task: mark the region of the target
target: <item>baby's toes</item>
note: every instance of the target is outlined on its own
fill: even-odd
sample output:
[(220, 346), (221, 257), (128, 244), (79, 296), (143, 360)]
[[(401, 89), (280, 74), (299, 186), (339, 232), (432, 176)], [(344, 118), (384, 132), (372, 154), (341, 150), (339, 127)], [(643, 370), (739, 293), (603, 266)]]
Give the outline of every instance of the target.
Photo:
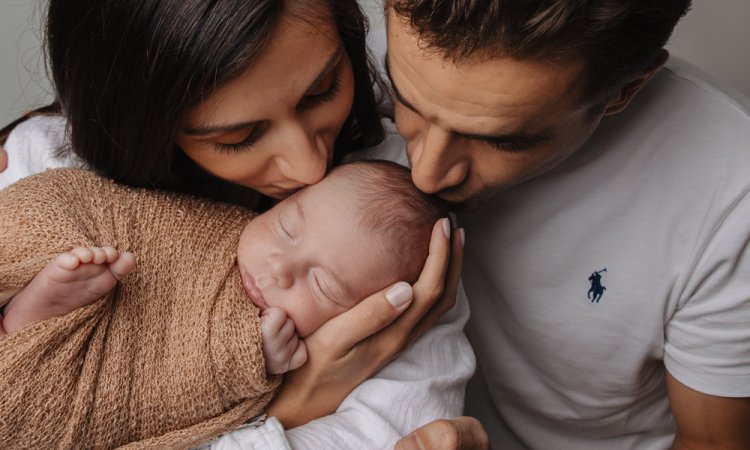
[(79, 267), (80, 263), (80, 259), (72, 253), (62, 253), (52, 262), (61, 268), (69, 271), (74, 270)]
[(131, 272), (134, 267), (136, 262), (134, 254), (129, 252), (122, 252), (110, 265), (109, 263), (109, 268), (113, 275), (118, 281), (125, 277), (129, 273)]
[(93, 257), (92, 262), (94, 264), (103, 264), (103, 263), (107, 262), (107, 257), (106, 253), (103, 248), (99, 247), (90, 247), (91, 252), (93, 253)]
[(94, 254), (91, 248), (83, 247), (77, 247), (72, 249), (69, 253), (79, 259), (80, 263), (85, 264), (91, 263), (94, 258)]
[(102, 247), (101, 249), (104, 253), (106, 258), (105, 262), (108, 263), (112, 263), (116, 261), (120, 255), (118, 250), (111, 246), (105, 246), (107, 247)]

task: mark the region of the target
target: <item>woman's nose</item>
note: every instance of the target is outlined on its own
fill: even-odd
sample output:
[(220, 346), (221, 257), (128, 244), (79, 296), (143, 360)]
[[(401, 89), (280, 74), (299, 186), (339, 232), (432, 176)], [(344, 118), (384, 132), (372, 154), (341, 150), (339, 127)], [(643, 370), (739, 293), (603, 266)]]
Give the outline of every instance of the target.
[(300, 127), (291, 127), (286, 130), (288, 135), (284, 142), (285, 148), (281, 149), (277, 158), (277, 164), (283, 176), (293, 183), (303, 185), (311, 185), (316, 183), (324, 177), (328, 168), (329, 154), (333, 151), (316, 132)]
[(413, 183), (423, 192), (433, 194), (458, 185), (464, 181), (468, 174), (468, 165), (460, 157), (461, 149), (453, 148), (455, 144), (451, 134), (431, 124), (413, 141), (408, 143)]

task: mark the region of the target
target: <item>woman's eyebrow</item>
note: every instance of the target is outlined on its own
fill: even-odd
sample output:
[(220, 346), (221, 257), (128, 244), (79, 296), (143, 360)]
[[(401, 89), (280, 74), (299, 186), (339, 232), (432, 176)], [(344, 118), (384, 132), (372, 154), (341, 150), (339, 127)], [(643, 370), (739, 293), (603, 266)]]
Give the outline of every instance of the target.
[(317, 76), (309, 86), (303, 95), (307, 96), (311, 94), (317, 90), (320, 84), (338, 63), (343, 55), (344, 49), (342, 44), (340, 44), (333, 53), (327, 60), (324, 66)]
[(184, 133), (191, 136), (202, 137), (211, 135), (232, 133), (251, 128), (262, 122), (263, 121), (248, 121), (250, 122), (245, 122), (223, 125), (213, 125), (197, 127), (187, 127), (183, 129)]
[[(195, 127), (187, 127), (183, 129), (184, 133), (191, 136), (202, 137), (220, 134), (226, 134), (240, 131), (251, 128), (263, 121), (250, 121), (231, 124), (212, 125)], [(343, 54), (344, 50), (343, 46), (340, 44), (326, 61), (322, 69), (306, 90), (303, 96), (309, 95), (317, 90), (320, 84), (338, 63)]]

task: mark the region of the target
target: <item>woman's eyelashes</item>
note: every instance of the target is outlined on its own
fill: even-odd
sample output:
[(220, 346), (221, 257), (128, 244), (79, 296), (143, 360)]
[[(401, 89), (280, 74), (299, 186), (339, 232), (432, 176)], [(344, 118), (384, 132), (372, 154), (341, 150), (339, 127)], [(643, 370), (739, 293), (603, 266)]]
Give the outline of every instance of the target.
[[(338, 73), (334, 73), (332, 78), (328, 87), (325, 91), (319, 94), (308, 95), (301, 100), (299, 104), (299, 109), (309, 109), (331, 101), (335, 100), (339, 92), (341, 83)], [(252, 130), (244, 140), (234, 143), (227, 143), (215, 142), (214, 144), (217, 150), (221, 152), (234, 153), (241, 153), (251, 148), (263, 135), (267, 127), (259, 125)]]
[(240, 153), (252, 147), (263, 135), (268, 127), (266, 124), (260, 124), (255, 126), (245, 138), (238, 142), (230, 143), (215, 142), (214, 144), (217, 150), (221, 152), (236, 153)]
[(330, 102), (334, 100), (339, 92), (341, 83), (337, 69), (334, 74), (332, 72), (332, 77), (328, 87), (325, 91), (321, 93), (308, 95), (302, 99), (299, 105), (299, 109), (305, 109), (312, 108), (326, 102)]

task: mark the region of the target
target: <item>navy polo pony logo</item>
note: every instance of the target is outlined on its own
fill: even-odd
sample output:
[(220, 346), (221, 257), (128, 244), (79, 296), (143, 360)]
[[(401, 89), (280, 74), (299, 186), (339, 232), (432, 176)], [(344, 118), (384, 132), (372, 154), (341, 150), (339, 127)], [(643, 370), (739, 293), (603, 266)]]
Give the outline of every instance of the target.
[(606, 272), (608, 270), (605, 268), (603, 269), (592, 273), (588, 279), (591, 284), (591, 286), (588, 292), (588, 297), (592, 303), (599, 303), (599, 301), (602, 297), (606, 288), (606, 287), (601, 284), (602, 272)]

